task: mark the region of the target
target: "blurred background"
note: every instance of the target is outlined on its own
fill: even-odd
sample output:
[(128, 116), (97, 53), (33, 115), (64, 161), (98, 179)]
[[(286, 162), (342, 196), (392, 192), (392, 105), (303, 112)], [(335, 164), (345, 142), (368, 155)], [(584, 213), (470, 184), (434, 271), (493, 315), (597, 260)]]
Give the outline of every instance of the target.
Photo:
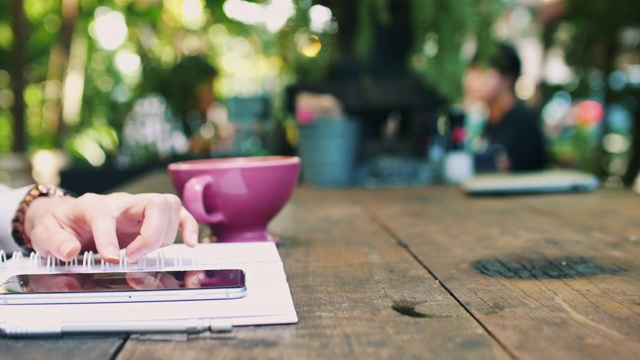
[[(16, 187), (35, 181), (61, 184), (77, 192), (104, 191), (144, 171), (181, 158), (298, 154), (301, 121), (305, 118), (295, 111), (299, 93), (329, 94), (341, 112), (356, 120), (359, 128), (358, 161), (371, 179), (372, 166), (393, 172), (385, 178), (393, 185), (429, 184), (437, 180), (434, 164), (447, 147), (437, 148), (438, 139), (446, 139), (453, 123), (452, 109), (461, 109), (467, 143), (482, 127), (483, 109), (465, 108), (461, 82), (466, 65), (478, 49), (489, 48), (499, 41), (514, 43), (522, 59), (523, 71), (516, 84), (517, 96), (537, 111), (548, 145), (549, 167), (577, 168), (597, 174), (608, 187), (633, 186), (640, 166), (640, 18), (640, 2), (633, 0), (187, 0), (13, 0), (0, 2), (0, 182)], [(200, 136), (209, 142), (206, 151), (186, 151), (177, 156), (133, 163), (118, 160), (123, 158), (123, 130), (136, 102), (157, 90), (159, 80), (181, 60), (194, 54), (204, 58), (218, 71), (210, 86), (232, 129), (231, 141), (220, 127), (200, 128)]]

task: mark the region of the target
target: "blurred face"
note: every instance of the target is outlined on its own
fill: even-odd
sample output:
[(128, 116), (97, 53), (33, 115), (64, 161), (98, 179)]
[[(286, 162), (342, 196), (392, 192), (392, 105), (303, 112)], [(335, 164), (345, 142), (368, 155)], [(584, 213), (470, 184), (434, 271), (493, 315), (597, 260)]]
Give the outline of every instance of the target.
[(504, 83), (501, 74), (496, 70), (492, 68), (483, 68), (474, 65), (469, 67), (465, 74), (464, 73), (463, 83), (465, 94), (470, 100), (479, 101), (486, 104), (492, 103), (497, 97), (504, 87)]

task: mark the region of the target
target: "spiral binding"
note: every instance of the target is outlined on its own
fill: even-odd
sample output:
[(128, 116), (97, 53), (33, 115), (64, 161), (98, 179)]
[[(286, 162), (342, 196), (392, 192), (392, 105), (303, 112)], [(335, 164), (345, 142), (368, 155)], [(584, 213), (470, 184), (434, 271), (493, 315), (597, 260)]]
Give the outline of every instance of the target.
[[(82, 271), (87, 271), (97, 269), (97, 263), (99, 259), (100, 264), (99, 269), (105, 271), (109, 270), (117, 266), (118, 269), (125, 270), (132, 267), (138, 269), (145, 269), (152, 267), (160, 269), (170, 265), (181, 267), (185, 263), (182, 256), (170, 257), (174, 264), (171, 264), (163, 249), (159, 249), (153, 257), (154, 262), (146, 255), (135, 263), (130, 263), (126, 255), (126, 251), (122, 248), (120, 255), (118, 264), (109, 263), (92, 251), (86, 251), (81, 255), (69, 261), (63, 261), (50, 254), (44, 257), (38, 252), (31, 252), (27, 261), (23, 252), (17, 251), (13, 252), (10, 260), (5, 250), (0, 250), (0, 269), (5, 269), (9, 267), (13, 269), (23, 268), (36, 269), (42, 270), (43, 267), (47, 272), (57, 271), (62, 269), (67, 270), (71, 268), (81, 266)], [(192, 262), (197, 263), (194, 258)]]

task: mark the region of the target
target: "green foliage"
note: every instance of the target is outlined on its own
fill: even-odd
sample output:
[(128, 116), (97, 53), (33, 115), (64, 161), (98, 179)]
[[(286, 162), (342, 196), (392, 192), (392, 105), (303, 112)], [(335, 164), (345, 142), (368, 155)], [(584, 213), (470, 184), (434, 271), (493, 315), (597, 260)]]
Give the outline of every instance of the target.
[[(412, 33), (405, 35), (411, 38), (413, 45), (410, 61), (407, 66), (423, 79), (435, 87), (451, 104), (460, 101), (462, 96), (462, 76), (467, 64), (462, 52), (466, 43), (475, 42), (477, 48), (483, 50), (484, 58), (488, 58), (495, 46), (491, 31), (495, 22), (504, 9), (506, 0), (409, 0), (409, 19), (403, 20), (411, 22)], [(366, 59), (371, 55), (376, 35), (376, 28), (382, 28), (392, 20), (390, 0), (357, 0), (340, 6), (349, 10), (357, 9), (354, 20), (356, 24), (353, 46), (353, 53), (360, 59)]]
[[(297, 81), (305, 82), (320, 81), (325, 77), (327, 68), (333, 57), (334, 53), (334, 35), (330, 34), (319, 34), (312, 32), (309, 26), (310, 20), (307, 7), (298, 6), (294, 15), (288, 22), (286, 26), (273, 36), (269, 36), (260, 39), (265, 42), (265, 51), (274, 53), (281, 57), (284, 64), (283, 75)], [(300, 44), (311, 40), (313, 36), (317, 36), (321, 44), (322, 48), (317, 56), (309, 58), (303, 55), (299, 50)]]
[[(620, 39), (621, 31), (626, 27), (640, 27), (640, 19), (638, 15), (640, 4), (635, 0), (617, 0), (612, 2), (594, 1), (565, 0), (567, 17), (560, 24), (563, 28), (551, 33), (557, 36), (549, 41), (562, 46), (566, 53), (566, 61), (578, 71), (584, 71), (595, 68), (602, 70), (608, 73), (615, 68), (616, 57), (623, 49)], [(559, 36), (563, 29), (566, 36)]]
[[(615, 89), (607, 84), (606, 79), (615, 71), (624, 70), (625, 64), (635, 64), (640, 50), (640, 42), (624, 35), (626, 31), (636, 32), (640, 24), (640, 3), (636, 0), (594, 1), (564, 0), (565, 12), (563, 17), (549, 26), (543, 37), (544, 43), (547, 48), (555, 47), (564, 50), (565, 60), (575, 75), (575, 80), (562, 89), (569, 92), (573, 99), (595, 99), (603, 103), (606, 107), (616, 104), (623, 106), (633, 115), (635, 124), (630, 132), (622, 135), (630, 138), (632, 143), (628, 150), (622, 153), (609, 153), (603, 145), (602, 137), (616, 132), (606, 119), (601, 125), (592, 139), (576, 129), (571, 141), (573, 152), (568, 151), (559, 140), (553, 140), (560, 145), (554, 145), (554, 156), (562, 161), (563, 157), (571, 158), (576, 166), (602, 175), (620, 175), (620, 170), (615, 170), (619, 174), (614, 174), (611, 169), (620, 168), (619, 164), (613, 167), (614, 162), (623, 163), (623, 171), (627, 172), (622, 176), (625, 183), (630, 184), (637, 175), (640, 164), (640, 122), (636, 105), (640, 99), (640, 93), (635, 85), (626, 85), (622, 88)], [(546, 92), (551, 96), (559, 89), (548, 87)]]
[(111, 160), (115, 157), (118, 144), (119, 143), (117, 131), (112, 127), (108, 125), (96, 125), (91, 127), (87, 127), (75, 132), (66, 139), (63, 147), (67, 153), (71, 156), (76, 166), (94, 167), (99, 166)]
[(34, 24), (38, 24), (43, 22), (46, 16), (59, 13), (61, 9), (61, 3), (58, 1), (25, 0), (24, 0), (23, 7), (24, 5), (24, 13), (26, 17), (30, 22)]
[(383, 25), (387, 24), (391, 21), (387, 0), (368, 0), (368, 1), (359, 1), (357, 23), (358, 23), (356, 37), (358, 40), (355, 45), (355, 52), (361, 59), (365, 59), (369, 54), (373, 46), (375, 34), (373, 30), (375, 24), (378, 23)]
[[(182, 58), (194, 52), (187, 47), (190, 41), (198, 44), (198, 51), (205, 51), (209, 60), (224, 74), (221, 60), (225, 54), (215, 37), (221, 26), (229, 38), (242, 37), (258, 53), (269, 58), (262, 66), (277, 67), (280, 77), (277, 84), (268, 90), (276, 101), (282, 100), (284, 87), (291, 81), (321, 81), (327, 74), (328, 66), (335, 58), (338, 39), (342, 34), (329, 32), (317, 33), (310, 29), (309, 8), (315, 1), (295, 1), (296, 12), (279, 32), (271, 33), (262, 25), (248, 25), (228, 18), (223, 9), (224, 0), (205, 0), (206, 20), (202, 28), (187, 29), (166, 9), (170, 1), (79, 0), (78, 16), (73, 23), (62, 23), (62, 0), (24, 0), (24, 11), (27, 28), (25, 77), (28, 85), (24, 92), (27, 108), (25, 116), (31, 151), (44, 147), (65, 147), (74, 154), (84, 157), (74, 146), (86, 146), (91, 141), (109, 155), (110, 131), (118, 133), (133, 101), (143, 93), (158, 90), (163, 73)], [(503, 0), (410, 0), (413, 30), (414, 48), (413, 66), (417, 73), (438, 88), (453, 103), (461, 96), (460, 79), (465, 66), (459, 54), (463, 43), (473, 36), (481, 47), (489, 42), (491, 25), (501, 9)], [(143, 72), (133, 79), (124, 75), (115, 64), (117, 50), (110, 51), (99, 48), (89, 32), (90, 25), (95, 19), (95, 12), (98, 7), (107, 7), (124, 13), (129, 34), (123, 47), (140, 56)], [(390, 0), (354, 0), (357, 11), (353, 14), (356, 25), (353, 53), (362, 59), (367, 57), (375, 44), (374, 27), (390, 22)], [(62, 121), (64, 77), (73, 61), (79, 63), (84, 73), (80, 117), (69, 124)], [(12, 22), (11, 1), (0, 2), (0, 69), (10, 72), (11, 45), (15, 39), (11, 27)], [(10, 132), (11, 118), (8, 111), (0, 113), (0, 152), (11, 143)], [(301, 52), (305, 41), (318, 42), (322, 47), (314, 57)], [(275, 117), (284, 121), (286, 112), (279, 102), (273, 106)], [(74, 54), (71, 48), (78, 39), (83, 46), (80, 52)], [(228, 95), (217, 89), (217, 95)], [(106, 132), (95, 129), (111, 129)]]
[(475, 40), (477, 48), (487, 50), (485, 54), (489, 55), (496, 44), (491, 35), (491, 28), (502, 11), (504, 6), (504, 0), (412, 0), (412, 22), (415, 47), (412, 62), (415, 71), (426, 80), (431, 83), (451, 102), (458, 102), (463, 95), (461, 81), (466, 64), (461, 52), (466, 41)]
[(0, 153), (9, 152), (11, 148), (13, 138), (12, 129), (12, 124), (11, 126), (12, 120), (10, 114), (6, 111), (0, 111)]
[(10, 49), (13, 43), (13, 33), (11, 28), (11, 24), (7, 22), (0, 22), (0, 49), (1, 49), (6, 51)]

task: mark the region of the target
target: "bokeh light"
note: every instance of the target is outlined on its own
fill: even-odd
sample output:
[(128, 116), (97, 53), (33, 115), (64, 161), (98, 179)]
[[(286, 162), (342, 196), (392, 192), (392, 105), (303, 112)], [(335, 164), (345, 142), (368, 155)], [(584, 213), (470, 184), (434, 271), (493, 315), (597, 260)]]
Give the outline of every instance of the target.
[(207, 30), (207, 40), (219, 53), (216, 64), (221, 71), (214, 85), (216, 94), (222, 98), (252, 96), (272, 91), (288, 79), (282, 75), (283, 64), (280, 56), (266, 53), (263, 49), (264, 45), (257, 36), (237, 36), (233, 34), (222, 24), (213, 24)]
[(553, 97), (544, 107), (542, 111), (542, 116), (546, 127), (553, 127), (560, 126), (567, 115), (571, 109), (572, 99), (571, 95), (565, 91), (558, 91)]
[(603, 137), (602, 143), (604, 150), (610, 153), (616, 154), (620, 154), (625, 152), (629, 149), (630, 145), (629, 139), (621, 134), (613, 133), (609, 133)]
[(260, 4), (242, 0), (226, 0), (223, 6), (223, 10), (228, 17), (246, 24), (253, 25), (264, 24), (268, 30), (275, 33), (284, 27), (289, 19), (295, 14), (295, 7), (292, 0), (273, 0), (269, 1), (264, 4)]
[(73, 143), (74, 147), (85, 160), (95, 167), (98, 167), (104, 164), (106, 160), (106, 154), (94, 140), (89, 137), (85, 135), (80, 135), (74, 139)]
[(515, 84), (515, 92), (517, 97), (523, 100), (527, 100), (532, 98), (536, 92), (536, 83), (534, 79), (529, 76), (523, 75), (518, 78)]
[(575, 111), (576, 123), (580, 125), (584, 125), (589, 126), (595, 125), (601, 122), (604, 116), (604, 109), (602, 105), (598, 102), (593, 100), (586, 100), (578, 103), (575, 107)]
[(564, 58), (565, 55), (563, 50), (557, 47), (552, 47), (547, 53), (543, 72), (544, 78), (547, 83), (553, 85), (563, 85), (572, 81), (574, 77), (574, 73), (567, 65)]
[(180, 45), (181, 50), (185, 54), (195, 54), (199, 53), (203, 46), (201, 39), (196, 35), (190, 34), (185, 37), (182, 41)]
[(632, 65), (628, 65), (624, 67), (625, 72), (628, 78), (630, 84), (636, 87), (640, 86), (640, 65), (636, 65), (634, 64)]
[(57, 33), (60, 29), (62, 24), (62, 20), (61, 19), (58, 15), (54, 14), (48, 14), (44, 17), (43, 22), (44, 28), (48, 31), (52, 33)]
[(115, 59), (115, 64), (118, 69), (123, 75), (131, 77), (135, 76), (140, 74), (142, 67), (141, 59), (138, 54), (128, 49), (120, 49), (116, 54)]
[[(63, 89), (63, 110), (62, 108), (63, 121), (68, 125), (74, 125), (79, 122), (82, 109), (85, 77), (86, 72), (87, 53), (89, 41), (85, 36), (77, 36), (72, 40), (71, 49), (69, 60), (68, 73), (64, 80)], [(91, 66), (97, 66), (93, 62)]]
[(614, 71), (609, 75), (608, 79), (608, 83), (610, 88), (615, 91), (622, 91), (626, 86), (628, 81), (627, 77), (625, 73), (621, 71)]
[(13, 43), (13, 32), (10, 24), (5, 22), (0, 22), (0, 48), (6, 49), (10, 49)]
[(226, 0), (223, 6), (223, 10), (228, 17), (246, 24), (255, 25), (265, 21), (266, 18), (264, 6), (259, 4), (249, 2), (240, 0)]
[(612, 104), (607, 107), (607, 123), (609, 128), (612, 132), (625, 133), (631, 131), (633, 123), (633, 116), (625, 106), (618, 104)]
[(430, 58), (434, 57), (438, 54), (439, 50), (439, 41), (438, 43), (439, 38), (437, 34), (432, 32), (425, 36), (425, 41), (422, 48), (424, 55)]
[(204, 10), (204, 2), (201, 0), (184, 0), (181, 6), (181, 21), (184, 27), (191, 30), (196, 30), (202, 28), (206, 22), (206, 18)]
[(299, 52), (304, 56), (310, 58), (316, 57), (322, 49), (322, 43), (317, 35), (309, 35), (303, 32), (301, 32), (296, 35), (295, 39)]
[(320, 5), (314, 5), (309, 9), (310, 27), (311, 31), (320, 33), (325, 32), (332, 32), (334, 27), (332, 20), (332, 12), (330, 8)]
[(30, 84), (26, 86), (23, 94), (25, 103), (30, 107), (36, 106), (42, 102), (43, 96), (43, 92), (41, 87), (37, 84)]
[(95, 126), (92, 128), (87, 128), (71, 137), (68, 146), (73, 149), (77, 154), (94, 167), (98, 167), (106, 163), (107, 157), (107, 153), (111, 153), (118, 147), (119, 143), (118, 136), (115, 130), (109, 126)]
[(24, 13), (27, 18), (28, 19), (33, 22), (37, 22), (43, 20), (48, 14), (55, 13), (60, 10), (59, 7), (59, 2), (53, 1), (29, 0), (24, 0)]
[(0, 90), (0, 109), (9, 109), (13, 104), (15, 100), (15, 98), (12, 91), (8, 89), (2, 89), (4, 90)]
[(100, 47), (106, 50), (114, 50), (120, 47), (125, 41), (128, 35), (128, 30), (124, 16), (121, 12), (113, 10), (107, 7), (98, 7), (95, 12), (95, 20), (90, 24), (89, 31), (90, 35), (97, 41)]
[(68, 159), (61, 150), (42, 149), (37, 151), (32, 155), (30, 160), (32, 168), (32, 177), (37, 183), (58, 185), (60, 182), (60, 170), (64, 167), (68, 165)]
[(0, 69), (0, 88), (4, 88), (9, 86), (10, 84), (10, 80), (11, 78), (8, 72), (5, 70)]

